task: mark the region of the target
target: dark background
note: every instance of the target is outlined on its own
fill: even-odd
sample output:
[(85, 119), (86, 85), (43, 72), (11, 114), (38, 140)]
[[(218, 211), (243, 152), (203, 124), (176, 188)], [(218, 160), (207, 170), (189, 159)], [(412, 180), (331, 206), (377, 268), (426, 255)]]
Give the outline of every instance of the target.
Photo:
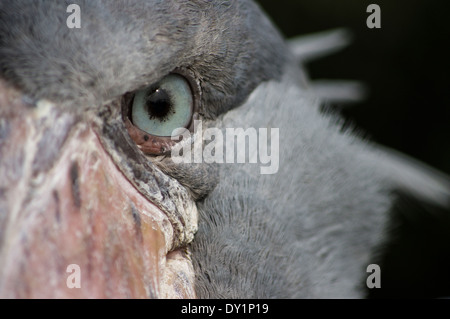
[[(312, 78), (361, 80), (369, 89), (369, 95), (366, 100), (343, 110), (343, 114), (368, 133), (369, 137), (377, 142), (394, 148), (421, 160), (450, 174), (450, 22), (450, 2), (446, 0), (392, 0), (386, 1), (342, 0), (260, 0), (258, 1), (286, 37), (291, 37), (340, 27), (344, 27), (351, 31), (354, 37), (351, 45), (340, 52), (308, 64), (307, 68)], [(366, 13), (367, 6), (372, 3), (378, 4), (381, 8), (381, 29), (369, 29), (366, 24), (366, 20), (370, 13)]]
[[(277, 0), (258, 0), (261, 5), (286, 37), (291, 37), (341, 27), (347, 28), (354, 35), (352, 44), (340, 52), (308, 64), (307, 68), (312, 79), (338, 79), (361, 80), (369, 89), (369, 95), (366, 100), (348, 107), (339, 108), (346, 119), (367, 133), (366, 135), (376, 142), (399, 150), (450, 175), (450, 2), (446, 0), (427, 1), (423, 0)], [(381, 289), (367, 290), (367, 296), (373, 298), (450, 297), (450, 211), (424, 204), (402, 194), (395, 204), (391, 213), (392, 223), (389, 242), (379, 254), (378, 262), (381, 267)], [(366, 19), (371, 14), (366, 12), (367, 6), (372, 3), (378, 4), (381, 8), (381, 29), (368, 29)]]

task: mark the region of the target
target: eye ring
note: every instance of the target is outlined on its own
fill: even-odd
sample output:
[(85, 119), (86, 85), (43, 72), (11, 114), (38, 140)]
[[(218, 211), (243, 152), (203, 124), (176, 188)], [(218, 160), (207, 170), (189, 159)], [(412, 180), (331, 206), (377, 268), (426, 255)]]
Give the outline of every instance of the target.
[[(125, 94), (122, 99), (122, 118), (129, 135), (143, 153), (150, 155), (165, 155), (169, 153), (174, 145), (181, 141), (183, 135), (179, 135), (177, 139), (172, 139), (172, 136), (165, 136), (153, 135), (141, 129), (134, 124), (132, 120), (132, 108), (134, 99), (138, 91)], [(177, 68), (168, 75), (174, 74), (183, 77), (189, 85), (192, 96), (193, 103), (192, 108), (192, 114), (188, 123), (185, 128), (191, 132), (193, 132), (193, 128), (194, 120), (200, 119), (198, 111), (201, 98), (199, 82), (195, 81), (194, 73), (188, 69)]]

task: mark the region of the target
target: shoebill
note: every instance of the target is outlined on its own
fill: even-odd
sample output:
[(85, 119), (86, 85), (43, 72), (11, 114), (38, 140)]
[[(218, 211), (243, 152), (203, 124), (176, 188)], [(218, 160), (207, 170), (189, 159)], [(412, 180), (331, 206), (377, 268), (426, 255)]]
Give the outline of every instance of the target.
[[(0, 2), (0, 293), (1, 297), (40, 298), (86, 297), (103, 298), (125, 297), (134, 298), (291, 298), (364, 297), (368, 265), (377, 263), (376, 248), (383, 246), (398, 194), (443, 210), (449, 205), (450, 187), (448, 178), (414, 160), (363, 139), (343, 127), (339, 115), (320, 112), (321, 98), (337, 90), (326, 85), (316, 89), (298, 60), (337, 47), (341, 33), (302, 39), (294, 45), (288, 44), (256, 4), (248, 0), (232, 1), (15, 1)], [(200, 152), (221, 135), (206, 136), (209, 127), (225, 134), (227, 129), (256, 129), (259, 145), (249, 145), (250, 134), (234, 144), (224, 140), (210, 155), (234, 156), (245, 147), (245, 160), (223, 161), (199, 160), (190, 162), (174, 161), (172, 151), (183, 143), (183, 153), (200, 146)], [(79, 6), (80, 27), (68, 28), (71, 11), (67, 7), (73, 2)], [(261, 160), (265, 142), (271, 162)], [(337, 89), (338, 97), (346, 92)]]

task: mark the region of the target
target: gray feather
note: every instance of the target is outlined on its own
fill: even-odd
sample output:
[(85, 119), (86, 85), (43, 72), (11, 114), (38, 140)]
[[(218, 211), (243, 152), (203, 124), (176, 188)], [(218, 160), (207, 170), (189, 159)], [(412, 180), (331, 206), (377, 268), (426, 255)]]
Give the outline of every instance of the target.
[(347, 30), (342, 28), (332, 30), (324, 31), (313, 34), (301, 36), (289, 39), (288, 44), (292, 53), (297, 61), (303, 63), (307, 63), (313, 60), (321, 58), (341, 50), (350, 44), (351, 40), (351, 33)]

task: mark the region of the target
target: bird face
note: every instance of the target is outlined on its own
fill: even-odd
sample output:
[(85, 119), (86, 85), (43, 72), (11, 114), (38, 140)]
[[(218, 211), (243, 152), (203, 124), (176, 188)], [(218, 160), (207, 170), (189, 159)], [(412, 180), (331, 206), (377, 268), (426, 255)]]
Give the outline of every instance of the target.
[[(264, 298), (285, 297), (360, 297), (366, 267), (374, 263), (372, 252), (382, 240), (394, 191), (400, 189), (425, 200), (446, 206), (450, 195), (448, 178), (400, 155), (368, 143), (345, 128), (337, 115), (324, 114), (311, 84), (287, 44), (256, 4), (248, 0), (224, 1), (186, 0), (75, 1), (80, 9), (80, 27), (69, 28), (68, 1), (13, 0), (0, 3), (0, 296), (25, 298), (204, 297)], [(211, 140), (208, 128), (220, 133), (234, 128), (246, 132), (278, 132), (269, 141), (276, 144), (277, 168), (275, 174), (261, 174), (260, 167), (251, 161), (224, 163), (206, 161), (176, 162), (172, 152), (181, 145), (196, 148), (198, 142)], [(303, 39), (300, 54), (311, 59), (311, 50), (328, 50), (341, 45), (342, 33)], [(262, 137), (246, 158), (258, 158)], [(227, 150), (233, 152), (246, 142), (246, 136)], [(325, 98), (334, 92), (325, 86)], [(202, 133), (195, 128), (201, 122)]]
[[(36, 104), (24, 101), (24, 95), (2, 83), (2, 186), (7, 187), (2, 194), (2, 266), (1, 289), (3, 297), (148, 297), (175, 296), (175, 291), (170, 291), (163, 287), (174, 287), (177, 282), (183, 289), (176, 292), (185, 297), (193, 297), (191, 269), (186, 251), (177, 249), (191, 241), (197, 228), (197, 211), (194, 200), (180, 184), (146, 162), (140, 162), (148, 177), (139, 175), (138, 171), (130, 172), (120, 171), (120, 153), (109, 153), (110, 146), (101, 136), (103, 129), (87, 119), (81, 119), (69, 112), (63, 112), (59, 105), (41, 101)], [(75, 289), (67, 283), (69, 265), (78, 265), (81, 272), (81, 289)], [(131, 182), (134, 178), (134, 173), (146, 181), (141, 190)], [(130, 142), (122, 146), (131, 149), (137, 147)], [(180, 283), (175, 275), (184, 276)]]
[[(180, 127), (191, 130), (194, 119), (214, 122), (224, 112), (240, 105), (260, 82), (280, 76), (285, 57), (278, 47), (283, 45), (281, 38), (252, 2), (128, 1), (102, 2), (80, 1), (82, 28), (69, 28), (66, 23), (68, 3), (44, 1), (5, 1), (0, 6), (0, 58), (1, 62), (0, 103), (1, 158), (0, 237), (0, 295), (4, 297), (194, 297), (194, 273), (188, 246), (198, 228), (197, 200), (206, 197), (217, 183), (218, 169), (210, 164), (176, 165), (170, 160), (170, 150), (176, 143), (170, 137), (172, 129)], [(79, 290), (70, 285), (72, 264), (80, 268)]]

